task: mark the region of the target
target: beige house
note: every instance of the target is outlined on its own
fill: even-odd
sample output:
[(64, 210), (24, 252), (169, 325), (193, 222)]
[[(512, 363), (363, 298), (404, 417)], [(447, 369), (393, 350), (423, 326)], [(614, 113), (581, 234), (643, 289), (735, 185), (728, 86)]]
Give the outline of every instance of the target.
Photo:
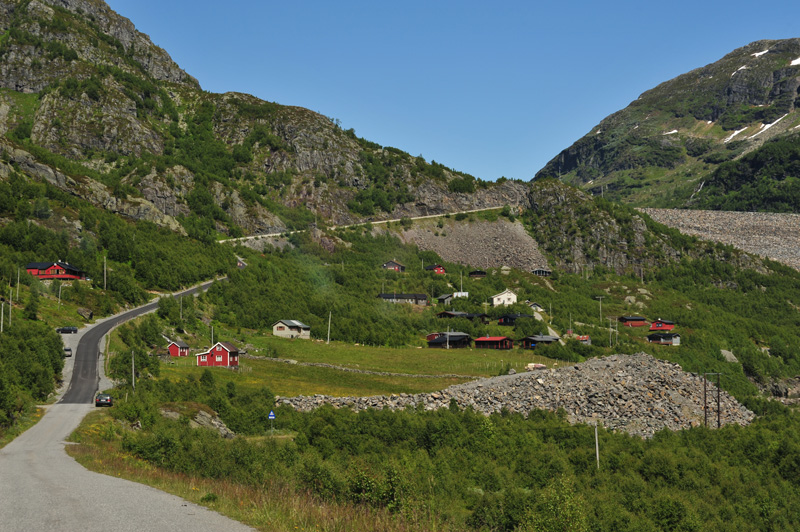
[(496, 295), (490, 297), (490, 299), (492, 306), (504, 306), (513, 304), (517, 302), (517, 296), (514, 292), (509, 289), (507, 289), (502, 292)]
[(273, 335), (288, 338), (293, 338), (310, 339), (310, 326), (304, 324), (296, 320), (280, 320), (272, 325)]

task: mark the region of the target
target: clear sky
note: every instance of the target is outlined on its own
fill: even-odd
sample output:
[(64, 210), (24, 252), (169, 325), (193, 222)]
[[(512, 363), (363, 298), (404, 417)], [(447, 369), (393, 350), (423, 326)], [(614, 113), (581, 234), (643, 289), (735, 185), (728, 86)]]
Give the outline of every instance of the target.
[(106, 0), (115, 11), (131, 20), (209, 92), (244, 92), (279, 104), (302, 106), (339, 120), (344, 129), (354, 128), (357, 135), (385, 146), (392, 146), (487, 180), (505, 177), (528, 180), (552, 158), (610, 114), (625, 107), (646, 90), (690, 70), (712, 63), (735, 49), (757, 40), (800, 37), (800, 2), (781, 0), (765, 3), (740, 1), (677, 0), (670, 2), (613, 1), (477, 1), (288, 0)]

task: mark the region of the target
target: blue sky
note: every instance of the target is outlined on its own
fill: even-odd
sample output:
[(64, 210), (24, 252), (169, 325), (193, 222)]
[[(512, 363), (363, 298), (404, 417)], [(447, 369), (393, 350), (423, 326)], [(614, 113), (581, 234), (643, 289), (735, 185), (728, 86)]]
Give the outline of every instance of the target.
[(344, 129), (354, 128), (358, 135), (385, 146), (392, 146), (487, 180), (505, 177), (528, 180), (553, 157), (589, 131), (600, 120), (627, 105), (645, 91), (666, 80), (715, 61), (731, 51), (757, 40), (800, 37), (798, 3), (779, 0), (759, 8), (757, 3), (740, 1), (606, 2), (570, 1), (561, 2), (383, 1), (161, 0), (106, 0), (113, 10), (128, 18), (210, 92), (242, 91), (279, 104), (302, 106), (339, 120)]

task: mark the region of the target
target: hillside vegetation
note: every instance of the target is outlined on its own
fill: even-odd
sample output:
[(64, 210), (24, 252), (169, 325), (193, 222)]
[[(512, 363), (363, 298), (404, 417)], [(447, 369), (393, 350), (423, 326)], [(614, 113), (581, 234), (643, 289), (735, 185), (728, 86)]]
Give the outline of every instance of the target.
[(791, 161), (800, 121), (798, 110), (800, 79), (800, 38), (775, 41), (758, 41), (733, 51), (718, 61), (672, 79), (644, 93), (626, 108), (611, 115), (549, 162), (534, 178), (555, 177), (610, 199), (619, 200), (638, 206), (669, 208), (692, 206), (716, 209), (796, 212), (795, 205), (797, 168)]

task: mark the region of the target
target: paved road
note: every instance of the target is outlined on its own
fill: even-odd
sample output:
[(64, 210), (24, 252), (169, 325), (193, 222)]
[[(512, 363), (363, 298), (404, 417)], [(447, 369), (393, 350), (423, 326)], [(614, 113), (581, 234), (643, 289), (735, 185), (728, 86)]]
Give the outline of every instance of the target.
[[(155, 309), (157, 302), (106, 320), (81, 333), (71, 374), (71, 383), (61, 402), (50, 407), (40, 422), (0, 450), (0, 531), (53, 531), (120, 532), (175, 531), (199, 532), (252, 530), (243, 525), (202, 507), (144, 485), (88, 471), (66, 454), (64, 440), (93, 408), (92, 401), (98, 382), (98, 344), (103, 335), (118, 323)], [(190, 292), (206, 288), (209, 283)], [(64, 337), (69, 343), (76, 340)]]

